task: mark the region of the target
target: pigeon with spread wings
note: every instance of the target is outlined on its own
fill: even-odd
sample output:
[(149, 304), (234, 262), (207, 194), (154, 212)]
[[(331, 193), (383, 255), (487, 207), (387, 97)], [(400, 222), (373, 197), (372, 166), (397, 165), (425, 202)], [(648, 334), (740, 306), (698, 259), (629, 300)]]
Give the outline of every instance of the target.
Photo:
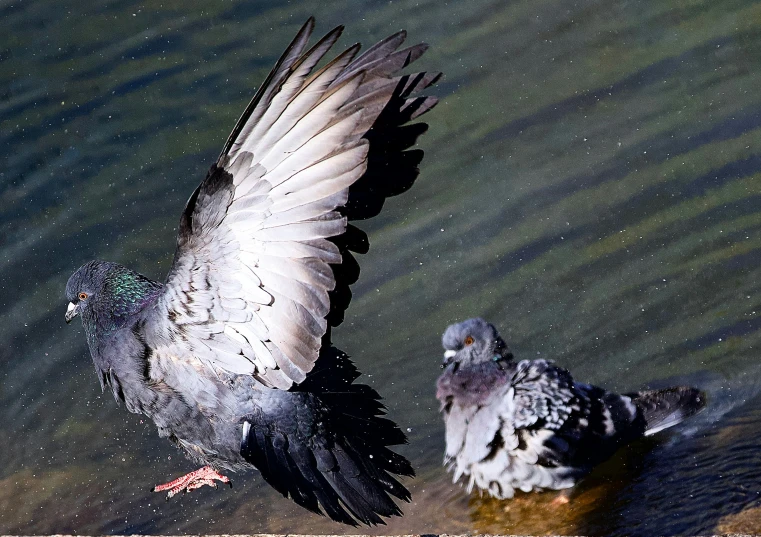
[(401, 49), (406, 33), (392, 35), (359, 56), (356, 44), (315, 70), (342, 32), (339, 26), (307, 50), (315, 22), (310, 18), (278, 61), (236, 125), (219, 158), (189, 200), (181, 218), (174, 261), (164, 285), (115, 263), (92, 261), (79, 268), (67, 282), (67, 321), (80, 314), (100, 383), (131, 411), (152, 417), (161, 435), (169, 438), (203, 468), (154, 489), (171, 495), (230, 480), (219, 472), (256, 468), (276, 490), (308, 509), (344, 523), (382, 524), (382, 517), (402, 514), (391, 496), (408, 501), (409, 493), (394, 476), (414, 474), (408, 461), (388, 448), (406, 441), (404, 434), (384, 414), (378, 393), (367, 386), (353, 383), (359, 374), (349, 358), (330, 344), (330, 327), (341, 323), (360, 269), (352, 255), (367, 250), (367, 236), (348, 222), (377, 215), (386, 197), (405, 191), (415, 180), (423, 151), (410, 149), (427, 125), (409, 122), (434, 107), (436, 98), (418, 94), (437, 80), (439, 73), (398, 74), (427, 50), (423, 44)]

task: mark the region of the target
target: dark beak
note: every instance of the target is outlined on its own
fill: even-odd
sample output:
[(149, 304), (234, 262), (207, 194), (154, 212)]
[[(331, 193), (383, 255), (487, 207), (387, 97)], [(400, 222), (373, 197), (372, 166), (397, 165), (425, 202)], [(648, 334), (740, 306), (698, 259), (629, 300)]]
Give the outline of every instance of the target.
[(79, 306), (76, 304), (70, 302), (68, 305), (67, 310), (65, 314), (65, 320), (68, 325), (73, 318), (77, 316), (79, 312)]

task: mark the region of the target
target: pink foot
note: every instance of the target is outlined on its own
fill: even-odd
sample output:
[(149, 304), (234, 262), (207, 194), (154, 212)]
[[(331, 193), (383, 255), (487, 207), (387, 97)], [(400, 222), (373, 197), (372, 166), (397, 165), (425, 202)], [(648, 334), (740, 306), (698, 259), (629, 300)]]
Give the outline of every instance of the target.
[(551, 505), (556, 506), (560, 506), (568, 504), (570, 502), (569, 493), (565, 491), (562, 491), (556, 498), (555, 497), (551, 503)]
[(220, 474), (210, 466), (206, 466), (165, 484), (158, 485), (153, 488), (153, 492), (158, 492), (167, 491), (167, 500), (180, 492), (188, 492), (199, 488), (206, 485), (216, 488), (215, 480), (232, 485), (229, 478)]

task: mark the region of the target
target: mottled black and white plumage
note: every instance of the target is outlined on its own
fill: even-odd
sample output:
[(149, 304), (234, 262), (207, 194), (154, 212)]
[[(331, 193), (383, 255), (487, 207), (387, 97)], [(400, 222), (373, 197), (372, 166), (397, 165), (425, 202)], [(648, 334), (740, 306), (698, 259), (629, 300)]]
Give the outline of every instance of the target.
[(435, 82), (439, 73), (398, 74), (426, 51), (425, 44), (399, 49), (406, 36), (403, 31), (383, 40), (358, 57), (358, 44), (313, 71), (341, 34), (340, 26), (307, 49), (314, 22), (311, 18), (300, 30), (245, 111), (208, 174), (189, 199), (181, 218), (174, 261), (164, 285), (116, 264), (96, 261), (85, 264), (70, 278), (65, 291), (70, 302), (66, 321), (80, 313), (100, 382), (131, 411), (152, 417), (161, 435), (171, 438), (193, 461), (209, 466), (160, 488), (174, 493), (228, 480), (216, 471), (257, 468), (272, 486), (306, 508), (345, 523), (382, 523), (381, 517), (402, 514), (391, 497), (409, 500), (409, 493), (393, 475), (414, 475), (409, 462), (386, 447), (407, 441), (397, 426), (385, 418), (379, 395), (369, 387), (352, 383), (359, 374), (347, 357), (331, 346), (329, 328), (341, 322), (359, 271), (352, 253), (367, 250), (367, 236), (347, 222), (377, 215), (386, 197), (405, 191), (415, 180), (423, 151), (409, 149), (427, 125), (406, 123), (433, 108), (437, 99), (417, 94)]
[(678, 387), (620, 395), (574, 380), (569, 372), (546, 360), (528, 360), (516, 361), (494, 326), (479, 317), (449, 326), (443, 336), (442, 342), (445, 350), (444, 372), (437, 381), (437, 393), (446, 426), (445, 462), (454, 473), (454, 481), (467, 476), (469, 492), (474, 486), (500, 499), (512, 498), (516, 490), (564, 489), (572, 486), (596, 465), (611, 456), (617, 448), (635, 439), (652, 434), (678, 423), (702, 409), (705, 404), (704, 393), (689, 387)]

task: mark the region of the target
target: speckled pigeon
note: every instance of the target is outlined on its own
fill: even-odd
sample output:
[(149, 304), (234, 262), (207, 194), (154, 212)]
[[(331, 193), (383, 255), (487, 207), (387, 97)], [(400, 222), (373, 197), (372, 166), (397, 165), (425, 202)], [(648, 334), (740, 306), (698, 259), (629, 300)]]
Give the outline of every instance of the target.
[(230, 480), (219, 472), (257, 469), (276, 490), (308, 509), (349, 525), (382, 523), (382, 517), (402, 514), (390, 496), (409, 501), (409, 493), (393, 475), (414, 475), (408, 460), (387, 448), (407, 441), (395, 423), (385, 418), (379, 395), (368, 386), (352, 384), (359, 374), (347, 356), (330, 345), (330, 327), (341, 323), (359, 270), (353, 254), (367, 251), (367, 235), (347, 222), (377, 215), (386, 197), (405, 191), (414, 183), (423, 151), (409, 149), (427, 126), (423, 123), (407, 124), (436, 105), (436, 98), (417, 93), (437, 81), (438, 73), (399, 74), (400, 70), (421, 56), (428, 46), (422, 44), (399, 50), (407, 34), (398, 32), (358, 56), (359, 45), (354, 45), (315, 71), (315, 67), (342, 34), (339, 26), (307, 50), (315, 20), (310, 18), (278, 61), (236, 125), (217, 161), (189, 200), (181, 216), (174, 262), (163, 285), (115, 263), (92, 261), (79, 268), (67, 282), (67, 321), (80, 314), (99, 379), (129, 411), (153, 418), (161, 436), (167, 437), (203, 468), (154, 489), (172, 494)]
[(705, 395), (694, 387), (677, 387), (619, 395), (595, 386), (576, 382), (568, 371), (542, 359), (516, 361), (494, 326), (479, 317), (448, 326), (442, 338), (444, 352), (443, 373), (437, 381), (437, 397), (440, 402), (446, 428), (445, 464), (454, 472), (454, 482), (467, 475), (469, 493), (474, 486), (500, 499), (512, 498), (517, 488), (525, 492), (571, 487), (595, 466), (611, 456), (617, 448), (640, 437), (647, 436), (672, 426), (701, 410), (705, 404)]

